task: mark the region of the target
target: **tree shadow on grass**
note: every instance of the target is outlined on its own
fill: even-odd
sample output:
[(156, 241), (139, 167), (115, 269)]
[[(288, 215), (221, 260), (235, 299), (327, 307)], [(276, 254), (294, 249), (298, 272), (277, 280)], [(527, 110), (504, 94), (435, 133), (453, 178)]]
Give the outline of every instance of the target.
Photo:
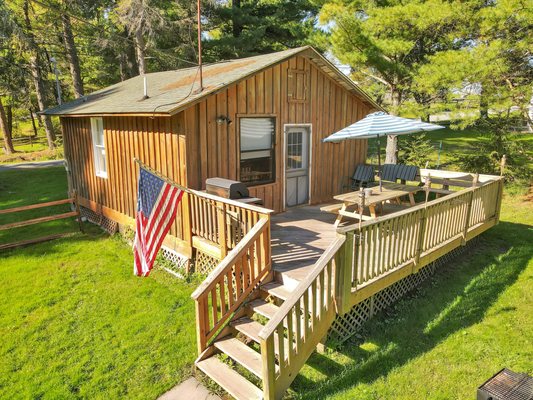
[[(362, 383), (371, 383), (385, 376), (392, 370), (429, 351), (452, 334), (482, 321), (487, 311), (507, 288), (513, 284), (533, 256), (533, 233), (530, 226), (502, 222), (483, 236), (479, 243), (465, 256), (460, 257), (443, 267), (429, 280), (390, 309), (382, 312), (364, 326), (360, 334), (366, 343), (371, 343), (375, 350), (367, 351), (360, 347), (361, 340), (353, 339), (337, 349), (337, 356), (349, 360), (342, 365), (334, 360), (333, 353), (323, 355), (315, 354), (309, 359), (307, 365), (322, 375), (323, 379), (308, 378), (300, 373), (292, 385), (292, 395), (306, 399), (324, 398)], [(507, 312), (512, 311), (507, 307), (496, 312)]]

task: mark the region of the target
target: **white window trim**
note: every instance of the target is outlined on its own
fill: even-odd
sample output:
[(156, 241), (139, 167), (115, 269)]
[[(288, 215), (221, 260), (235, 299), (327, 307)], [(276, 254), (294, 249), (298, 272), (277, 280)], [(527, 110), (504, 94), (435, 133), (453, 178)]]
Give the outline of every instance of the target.
[[(103, 119), (100, 117), (91, 117), (91, 130), (93, 150), (93, 162), (95, 170), (95, 175), (102, 178), (106, 179), (108, 178), (107, 169), (107, 164), (105, 142), (105, 132), (103, 128)], [(103, 152), (104, 162), (106, 167), (105, 171), (100, 170), (99, 164), (97, 160), (100, 156), (97, 151)], [(102, 128), (102, 133), (101, 131), (102, 139), (102, 144), (98, 144), (98, 136), (100, 132), (97, 132), (97, 121), (99, 121)]]

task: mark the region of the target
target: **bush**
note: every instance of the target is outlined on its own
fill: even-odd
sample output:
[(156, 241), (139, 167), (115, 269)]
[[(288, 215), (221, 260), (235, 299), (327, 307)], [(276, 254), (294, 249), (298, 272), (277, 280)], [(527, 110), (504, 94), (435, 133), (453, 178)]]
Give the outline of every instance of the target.
[(475, 172), (487, 174), (500, 175), (500, 165), (503, 155), (506, 155), (506, 166), (504, 170), (504, 175), (507, 182), (520, 182), (529, 186), (533, 172), (529, 166), (530, 160), (526, 150), (526, 146), (521, 142), (511, 139), (511, 129), (517, 122), (512, 118), (490, 118), (478, 121), (478, 127), (484, 134), (485, 140), (480, 143), (476, 143), (467, 154), (463, 154), (454, 158), (453, 162), (463, 171)]
[(398, 141), (398, 159), (399, 163), (413, 165), (423, 168), (425, 167), (427, 162), (430, 161), (430, 156), (435, 150), (432, 145), (431, 142), (424, 133), (416, 134), (400, 137)]

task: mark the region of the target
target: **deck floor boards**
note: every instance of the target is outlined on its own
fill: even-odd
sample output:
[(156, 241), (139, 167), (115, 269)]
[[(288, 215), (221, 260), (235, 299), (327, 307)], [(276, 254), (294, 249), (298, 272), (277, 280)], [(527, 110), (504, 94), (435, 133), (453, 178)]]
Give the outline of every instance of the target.
[(336, 230), (333, 225), (336, 215), (320, 211), (321, 204), (316, 206), (305, 206), (290, 208), (285, 212), (272, 216), (271, 223), (272, 228), (271, 232), (272, 254), (273, 268), (277, 271), (282, 272), (291, 278), (299, 281), (304, 279), (314, 264), (324, 251), (336, 237)]

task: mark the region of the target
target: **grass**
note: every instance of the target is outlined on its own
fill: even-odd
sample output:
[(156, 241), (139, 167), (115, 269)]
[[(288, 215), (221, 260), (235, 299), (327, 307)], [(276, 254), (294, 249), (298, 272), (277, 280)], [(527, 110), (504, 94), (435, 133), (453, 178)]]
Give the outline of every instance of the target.
[[(30, 170), (12, 170), (0, 171), (0, 209), (4, 209), (39, 203), (67, 198), (66, 173), (64, 167), (53, 167)], [(13, 229), (0, 231), (0, 244), (65, 232), (74, 232), (78, 230), (78, 225), (72, 218)], [(63, 213), (71, 210), (69, 205), (56, 206), (31, 210), (4, 215), (0, 215), (0, 225), (45, 216)]]
[[(88, 225), (86, 234), (77, 233), (72, 237), (0, 253), (0, 274), (4, 277), (0, 289), (0, 336), (0, 398), (40, 398), (47, 399), (70, 398), (155, 398), (191, 374), (193, 362), (196, 355), (194, 309), (190, 295), (198, 283), (179, 280), (157, 270), (146, 280), (132, 276), (132, 250), (117, 237), (109, 237), (98, 229)], [(62, 167), (33, 170), (0, 172), (0, 209), (65, 197), (66, 179)], [(8, 231), (1, 240), (10, 241), (48, 232), (76, 230), (72, 221), (59, 221), (50, 225), (41, 224), (30, 231)]]
[[(435, 150), (431, 157), (431, 167), (435, 167), (438, 163), (442, 169), (445, 165), (447, 169), (455, 167), (451, 164), (455, 157), (475, 152), (480, 143), (488, 139), (482, 131), (472, 128), (461, 130), (456, 130), (448, 128), (425, 133), (426, 137), (431, 141)], [(511, 134), (510, 138), (524, 145), (525, 151), (525, 158), (529, 164), (530, 168), (533, 168), (533, 134), (524, 133)], [(377, 146), (375, 138), (369, 141), (369, 156), (373, 163), (377, 163)], [(386, 138), (381, 138), (381, 145), (382, 163), (385, 158), (385, 154)], [(442, 142), (442, 145), (439, 158), (439, 148)], [(398, 140), (402, 141), (402, 136), (399, 136)]]
[[(0, 254), (0, 271), (2, 275), (0, 317), (0, 398), (154, 398), (191, 375), (195, 352), (194, 306), (189, 296), (198, 283), (179, 280), (157, 270), (147, 279), (136, 278), (131, 274), (132, 252), (118, 237), (110, 237), (87, 225), (87, 233)], [(293, 383), (287, 397), (306, 399), (469, 399), (475, 396), (476, 387), (504, 366), (533, 375), (533, 202), (520, 196), (505, 194), (500, 224), (484, 234), (476, 248), (448, 268), (442, 269), (416, 291), (366, 324), (360, 334), (341, 346), (327, 348), (326, 354), (314, 354)], [(66, 179), (63, 167), (33, 170), (0, 172), (0, 209), (61, 198), (66, 194)], [(59, 221), (46, 226), (1, 232), (0, 241), (19, 239), (52, 231), (77, 231), (74, 221)], [(36, 209), (23, 217), (41, 216)]]

